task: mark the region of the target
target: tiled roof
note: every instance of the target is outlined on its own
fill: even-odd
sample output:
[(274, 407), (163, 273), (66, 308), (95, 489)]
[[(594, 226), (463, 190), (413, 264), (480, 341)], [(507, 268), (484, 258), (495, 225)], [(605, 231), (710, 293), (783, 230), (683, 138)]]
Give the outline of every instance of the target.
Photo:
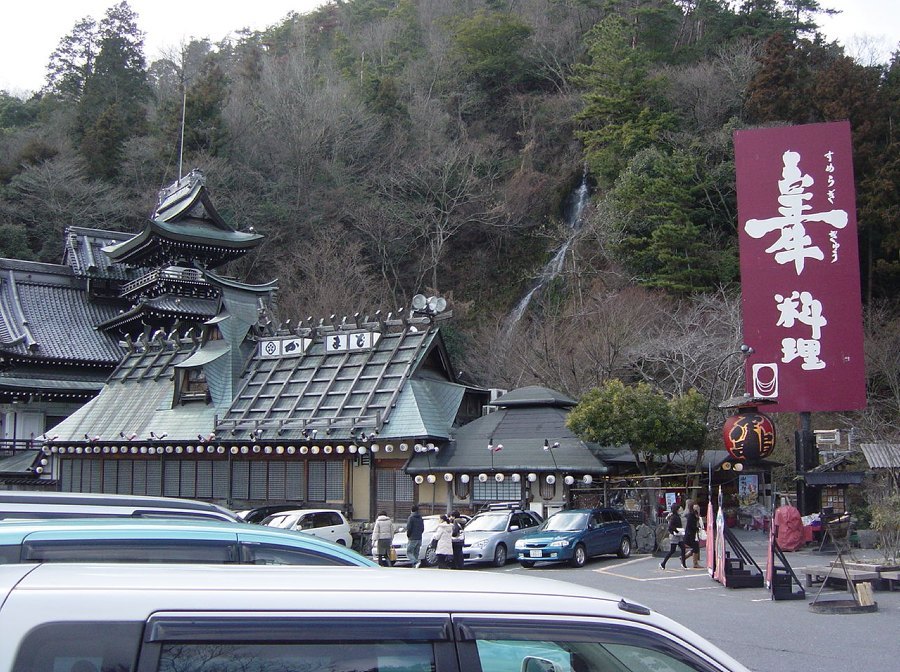
[(569, 397), (557, 391), (541, 386), (527, 386), (510, 391), (497, 398), (490, 404), (499, 407), (526, 406), (549, 406), (572, 407), (578, 403)]
[(127, 435), (136, 434), (135, 441), (152, 440), (151, 431), (158, 437), (165, 432), (171, 440), (195, 440), (198, 434), (208, 435), (213, 427), (216, 409), (212, 404), (197, 402), (174, 406), (174, 366), (189, 357), (196, 349), (197, 345), (187, 341), (170, 341), (158, 337), (128, 353), (102, 390), (100, 394), (47, 433), (56, 436), (55, 442), (84, 442), (87, 436), (102, 442), (121, 441), (120, 433)]
[[(546, 406), (515, 406), (508, 409), (502, 408), (479, 418), (454, 431), (454, 439), (437, 453), (420, 453), (412, 456), (407, 469), (408, 473), (422, 473), (436, 469), (455, 471), (497, 470), (572, 471), (596, 474), (607, 472), (607, 467), (592, 446), (578, 439), (565, 425), (568, 409), (554, 405), (553, 399), (548, 399)], [(544, 441), (559, 445), (549, 450), (544, 450)], [(488, 449), (489, 444), (495, 447), (501, 445), (502, 449), (493, 451)]]
[(78, 227), (66, 228), (63, 263), (71, 267), (76, 276), (126, 281), (137, 277), (141, 270), (114, 263), (104, 251), (103, 247), (120, 243), (132, 238), (136, 234)]
[(49, 359), (113, 364), (121, 358), (122, 350), (112, 337), (95, 329), (95, 325), (112, 317), (117, 313), (118, 305), (113, 302), (92, 301), (70, 269), (66, 266), (7, 260), (0, 260), (0, 352), (41, 360)]
[(98, 325), (101, 329), (107, 329), (141, 319), (148, 315), (152, 316), (151, 324), (160, 321), (156, 318), (170, 316), (190, 318), (207, 318), (215, 314), (218, 300), (189, 297), (176, 297), (165, 295), (146, 300), (133, 306), (129, 310), (120, 312), (112, 316)]
[(464, 386), (448, 382), (424, 379), (418, 380), (412, 379), (403, 388), (388, 422), (390, 434), (395, 437), (445, 439), (449, 438), (453, 422), (465, 391)]
[(860, 447), (870, 468), (875, 469), (893, 469), (900, 468), (900, 444), (884, 443), (862, 443)]
[[(332, 331), (316, 338), (300, 356), (265, 357), (259, 347), (248, 365), (244, 381), (231, 407), (217, 427), (217, 431), (242, 433), (249, 430), (260, 429), (262, 437), (300, 438), (304, 428), (316, 429), (319, 436), (334, 439), (352, 439), (360, 432), (378, 432), (379, 439), (408, 437), (407, 432), (421, 433), (435, 431), (445, 434), (457, 412), (455, 407), (448, 420), (437, 417), (447, 415), (453, 399), (462, 397), (458, 391), (427, 384), (411, 386), (423, 361), (443, 347), (436, 327), (405, 325), (400, 330), (376, 332), (377, 340), (370, 349), (326, 353), (326, 341), (353, 331)], [(422, 402), (417, 411), (412, 408)], [(445, 372), (445, 381), (451, 376)]]

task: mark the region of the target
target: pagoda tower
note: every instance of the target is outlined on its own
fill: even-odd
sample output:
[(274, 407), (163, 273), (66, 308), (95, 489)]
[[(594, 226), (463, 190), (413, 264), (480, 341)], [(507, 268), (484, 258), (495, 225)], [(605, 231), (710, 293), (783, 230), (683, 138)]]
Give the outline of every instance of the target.
[(256, 233), (238, 231), (222, 218), (213, 206), (202, 172), (195, 170), (159, 192), (158, 206), (142, 231), (130, 239), (102, 248), (112, 262), (141, 270), (139, 276), (121, 287), (121, 297), (131, 306), (114, 317), (99, 324), (97, 328), (123, 336), (137, 337), (160, 329), (184, 331), (201, 325), (216, 315), (221, 289), (207, 281), (206, 273), (242, 256), (259, 244), (264, 237)]

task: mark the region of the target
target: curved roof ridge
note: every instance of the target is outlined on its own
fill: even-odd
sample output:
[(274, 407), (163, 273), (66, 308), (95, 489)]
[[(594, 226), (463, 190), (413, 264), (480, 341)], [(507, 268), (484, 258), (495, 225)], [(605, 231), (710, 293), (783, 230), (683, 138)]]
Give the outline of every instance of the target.
[(493, 401), (491, 405), (503, 408), (517, 406), (546, 406), (566, 408), (576, 406), (578, 402), (570, 397), (550, 388), (536, 385), (518, 388), (502, 395)]

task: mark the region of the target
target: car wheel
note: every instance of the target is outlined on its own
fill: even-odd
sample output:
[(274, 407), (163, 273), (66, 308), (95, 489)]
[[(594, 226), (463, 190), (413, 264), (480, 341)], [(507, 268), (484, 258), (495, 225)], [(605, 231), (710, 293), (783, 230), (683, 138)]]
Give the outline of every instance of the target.
[(631, 542), (628, 536), (624, 536), (621, 541), (617, 555), (620, 558), (628, 558), (631, 553)]
[(535, 564), (535, 561), (527, 560), (520, 560), (520, 563), (522, 567), (527, 568), (533, 568)]
[(587, 557), (585, 548), (582, 544), (578, 544), (574, 549), (572, 558), (570, 561), (571, 566), (578, 568), (582, 567), (585, 565)]
[(496, 546), (494, 555), (493, 560), (493, 565), (496, 567), (502, 567), (506, 565), (507, 559), (507, 549), (505, 545), (501, 543)]
[(423, 560), (423, 566), (434, 566), (437, 564), (436, 555), (436, 549), (429, 545), (429, 546), (426, 550)]

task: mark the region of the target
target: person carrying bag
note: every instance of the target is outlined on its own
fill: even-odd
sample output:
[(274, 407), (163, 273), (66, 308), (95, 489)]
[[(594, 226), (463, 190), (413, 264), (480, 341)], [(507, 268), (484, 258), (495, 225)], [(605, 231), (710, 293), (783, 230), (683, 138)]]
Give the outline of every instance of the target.
[(686, 561), (686, 554), (684, 540), (684, 529), (682, 525), (682, 520), (680, 514), (683, 508), (676, 503), (672, 503), (671, 512), (667, 518), (667, 529), (669, 536), (670, 547), (668, 553), (660, 564), (660, 569), (665, 570), (667, 562), (674, 553), (676, 549), (680, 549), (680, 559), (682, 568), (687, 570)]

